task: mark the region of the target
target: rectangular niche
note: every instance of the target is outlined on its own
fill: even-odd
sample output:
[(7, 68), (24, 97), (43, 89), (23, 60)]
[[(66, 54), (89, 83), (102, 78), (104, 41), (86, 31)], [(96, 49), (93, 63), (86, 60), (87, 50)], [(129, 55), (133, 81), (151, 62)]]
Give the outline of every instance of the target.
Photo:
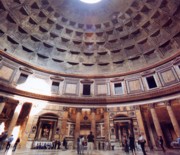
[(10, 81), (12, 77), (14, 70), (14, 69), (7, 66), (0, 66), (0, 79), (8, 81)]
[(65, 88), (64, 94), (65, 92), (65, 94), (74, 95), (78, 95), (78, 84), (77, 83), (67, 82), (66, 81)]
[(175, 72), (173, 68), (170, 68), (166, 69), (162, 71), (159, 72), (159, 75), (163, 85), (164, 86), (170, 85), (175, 83), (178, 82), (177, 78), (175, 74)]
[(140, 79), (129, 79), (127, 82), (128, 93), (132, 93), (141, 92), (143, 91), (142, 87), (142, 83)]

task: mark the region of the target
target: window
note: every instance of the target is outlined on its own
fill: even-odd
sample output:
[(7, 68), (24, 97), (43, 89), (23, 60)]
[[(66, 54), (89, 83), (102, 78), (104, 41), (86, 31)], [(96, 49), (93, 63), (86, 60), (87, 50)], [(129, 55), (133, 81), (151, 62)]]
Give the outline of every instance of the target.
[(59, 82), (54, 82), (53, 80), (51, 90), (52, 93), (58, 93), (59, 91)]
[(17, 82), (17, 84), (21, 84), (25, 83), (28, 77), (28, 75), (21, 73)]
[(90, 95), (90, 84), (84, 84), (83, 87), (83, 95)]
[(151, 77), (146, 77), (146, 78), (148, 85), (149, 89), (156, 88), (157, 86), (156, 82), (153, 76), (149, 76)]
[(119, 95), (123, 94), (123, 90), (122, 85), (121, 83), (117, 83), (113, 85), (115, 86), (114, 87), (115, 95)]

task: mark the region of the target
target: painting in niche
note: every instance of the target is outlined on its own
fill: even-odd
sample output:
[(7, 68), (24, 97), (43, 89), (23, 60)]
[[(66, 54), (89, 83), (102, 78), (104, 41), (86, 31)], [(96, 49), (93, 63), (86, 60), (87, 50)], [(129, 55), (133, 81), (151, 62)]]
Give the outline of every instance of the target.
[(51, 130), (51, 125), (49, 124), (43, 124), (42, 127), (42, 132), (41, 137), (43, 138), (47, 138), (48, 139), (49, 138), (50, 128)]
[(58, 127), (56, 130), (56, 134), (60, 134), (60, 129)]

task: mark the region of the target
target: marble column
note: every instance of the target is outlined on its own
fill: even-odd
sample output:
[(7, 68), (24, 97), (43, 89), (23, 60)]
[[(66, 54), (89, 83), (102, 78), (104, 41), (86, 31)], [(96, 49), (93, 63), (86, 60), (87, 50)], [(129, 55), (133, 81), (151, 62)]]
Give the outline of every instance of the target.
[(69, 108), (65, 107), (63, 109), (64, 112), (63, 113), (62, 125), (61, 130), (61, 140), (63, 140), (64, 136), (65, 138), (67, 134), (66, 133), (67, 129), (66, 126), (67, 128), (67, 124), (68, 114)]
[(1, 102), (3, 103), (0, 103), (0, 114), (1, 114), (4, 108), (5, 104), (5, 102)]
[(95, 114), (96, 110), (97, 109), (93, 108), (91, 110), (91, 130), (95, 138), (96, 138), (96, 112)]
[(16, 107), (12, 118), (10, 124), (8, 128), (8, 135), (9, 137), (12, 133), (14, 128), (15, 127), (20, 113), (23, 105), (23, 103), (18, 103)]
[(109, 135), (110, 137), (109, 132), (110, 132), (109, 129), (109, 114), (108, 109), (104, 109), (104, 130), (105, 140), (108, 140), (108, 142), (110, 138)]
[(173, 126), (175, 132), (178, 138), (179, 136), (180, 138), (180, 128), (174, 113), (172, 108), (170, 102), (166, 102), (166, 104), (165, 102), (166, 106), (170, 119)]
[(143, 119), (141, 111), (140, 106), (136, 106), (136, 111), (135, 109), (136, 115), (136, 116), (139, 128), (139, 132), (143, 135), (145, 139), (147, 139), (146, 135), (145, 130)]
[(100, 123), (100, 136), (103, 137), (103, 131), (102, 133), (103, 128), (103, 124)]
[[(24, 129), (22, 129), (21, 143), (20, 141), (21, 145), (21, 148), (25, 148), (26, 144), (28, 140), (28, 136), (31, 134), (31, 130), (33, 125), (35, 114), (36, 109), (38, 108), (36, 104), (34, 104), (28, 103), (31, 104), (31, 108), (29, 113), (27, 122)], [(31, 138), (33, 138), (32, 136)], [(38, 122), (38, 119), (37, 120)], [(31, 140), (32, 142), (32, 139)]]
[(153, 104), (148, 105), (150, 106), (150, 110), (152, 117), (156, 132), (158, 137), (161, 136), (162, 136), (164, 140), (163, 134), (159, 121), (157, 114), (155, 110), (155, 105)]
[(74, 143), (76, 148), (77, 144), (76, 146), (77, 142), (76, 144), (77, 141), (78, 136), (79, 138), (80, 132), (80, 127), (81, 113), (81, 108), (76, 108), (76, 116), (75, 129), (75, 143)]
[(68, 123), (68, 136), (70, 136), (70, 131), (71, 125), (72, 124)]
[(150, 123), (149, 117), (148, 113), (149, 115), (149, 110), (145, 113), (145, 117), (147, 124), (147, 126), (150, 138), (153, 148), (156, 148), (156, 144), (153, 133)]
[(96, 148), (96, 110), (97, 109), (93, 108), (91, 110), (91, 130), (94, 136), (94, 148)]
[[(32, 130), (31, 132), (33, 125), (33, 124), (37, 124), (38, 118), (35, 119), (36, 111), (36, 110), (38, 107), (38, 105), (36, 104), (30, 103), (28, 104), (31, 104), (31, 108), (29, 113), (27, 122), (24, 129), (22, 129), (21, 143), (21, 148), (25, 148), (27, 146), (29, 148), (31, 148), (31, 143), (30, 146), (28, 143), (27, 145), (28, 140), (28, 136), (30, 136), (30, 142), (30, 144), (34, 138), (35, 138), (35, 134), (32, 134)], [(37, 131), (34, 132), (38, 132), (38, 128), (37, 126)]]

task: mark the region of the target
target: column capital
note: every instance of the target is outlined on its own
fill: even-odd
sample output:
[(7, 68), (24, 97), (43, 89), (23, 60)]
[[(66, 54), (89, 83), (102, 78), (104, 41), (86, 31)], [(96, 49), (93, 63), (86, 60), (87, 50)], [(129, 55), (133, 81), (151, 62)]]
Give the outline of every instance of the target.
[(63, 107), (63, 111), (68, 111), (70, 109), (67, 107)]
[(81, 112), (82, 110), (82, 108), (76, 108), (76, 112)]
[(8, 100), (8, 98), (3, 96), (0, 96), (0, 103), (7, 102)]
[(156, 108), (155, 107), (155, 103), (151, 103), (153, 104), (149, 104), (149, 108), (152, 109)]
[(22, 101), (19, 101), (17, 105), (17, 106), (21, 106), (26, 102)]
[(163, 103), (167, 106), (171, 106), (171, 102), (170, 101), (166, 101)]
[(140, 106), (138, 105), (134, 106), (135, 108), (135, 110), (140, 110)]
[(109, 108), (104, 108), (104, 112), (109, 112)]
[(96, 108), (91, 108), (91, 112), (96, 112)]

